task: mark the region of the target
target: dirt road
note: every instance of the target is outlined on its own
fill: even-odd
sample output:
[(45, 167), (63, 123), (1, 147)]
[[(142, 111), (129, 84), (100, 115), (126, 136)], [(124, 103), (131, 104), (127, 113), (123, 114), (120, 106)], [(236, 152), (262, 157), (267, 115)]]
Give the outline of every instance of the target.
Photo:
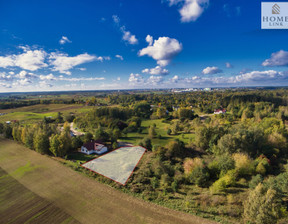
[(0, 139), (0, 167), (23, 185), (29, 190), (50, 202), (80, 222), (85, 224), (92, 223), (108, 223), (127, 224), (148, 223), (179, 224), (183, 223), (198, 224), (209, 224), (214, 222), (198, 217), (161, 207), (151, 203), (146, 202), (123, 193), (106, 185), (99, 183), (94, 180), (74, 171), (73, 170), (46, 156), (41, 155), (18, 144), (12, 141)]

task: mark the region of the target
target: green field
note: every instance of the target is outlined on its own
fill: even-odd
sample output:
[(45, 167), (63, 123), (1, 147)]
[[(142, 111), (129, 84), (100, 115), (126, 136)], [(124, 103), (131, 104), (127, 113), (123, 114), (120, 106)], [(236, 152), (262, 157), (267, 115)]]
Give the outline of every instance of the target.
[(56, 117), (58, 112), (60, 112), (64, 114), (73, 113), (77, 114), (86, 112), (92, 109), (94, 107), (74, 104), (48, 104), (50, 105), (42, 104), (38, 104), (40, 105), (36, 105), (24, 107), (13, 109), (0, 110), (0, 113), (7, 113), (7, 114), (0, 116), (0, 122), (4, 122), (13, 120), (17, 120), (22, 122), (25, 123), (32, 123), (32, 122), (41, 120), (45, 117), (47, 117), (51, 116), (54, 118)]
[(181, 133), (177, 135), (168, 135), (167, 132), (170, 126), (170, 124), (164, 123), (163, 124), (162, 119), (157, 119), (155, 120), (144, 120), (141, 125), (143, 129), (142, 133), (138, 133), (136, 132), (132, 133), (128, 133), (127, 136), (121, 138), (120, 140), (123, 141), (131, 143), (135, 145), (143, 138), (148, 136), (149, 125), (150, 126), (156, 123), (156, 133), (161, 136), (161, 138), (155, 137), (157, 138), (152, 139), (152, 145), (157, 144), (163, 146), (164, 146), (170, 141), (175, 139), (179, 139), (185, 143), (189, 143), (190, 139), (194, 140), (196, 134), (192, 133)]

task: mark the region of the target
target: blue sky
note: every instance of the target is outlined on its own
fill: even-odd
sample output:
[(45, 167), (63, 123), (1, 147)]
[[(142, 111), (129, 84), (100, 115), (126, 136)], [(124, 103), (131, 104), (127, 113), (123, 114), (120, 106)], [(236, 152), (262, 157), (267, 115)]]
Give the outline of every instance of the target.
[(287, 67), (288, 63), (287, 30), (261, 30), (261, 1), (255, 0), (243, 0), (239, 1), (221, 0), (134, 0), (119, 1), (115, 0), (95, 1), (37, 0), (18, 1), (12, 0), (6, 1), (0, 0), (0, 92), (23, 91), (86, 90), (114, 89), (196, 87), (255, 86), (272, 86), (287, 85), (288, 76)]

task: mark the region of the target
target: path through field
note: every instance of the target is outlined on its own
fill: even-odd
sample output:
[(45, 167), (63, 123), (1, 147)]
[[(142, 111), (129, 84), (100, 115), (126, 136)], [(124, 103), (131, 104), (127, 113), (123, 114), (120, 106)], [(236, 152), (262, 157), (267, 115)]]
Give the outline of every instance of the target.
[[(131, 223), (135, 224), (140, 223), (161, 223), (165, 224), (174, 223), (209, 224), (215, 222), (198, 217), (164, 208), (151, 203), (146, 202), (123, 193), (106, 185), (99, 183), (92, 179), (80, 174), (52, 159), (25, 148), (13, 141), (0, 139), (0, 168), (6, 172), (34, 194), (50, 202), (55, 206), (61, 209), (64, 213), (69, 215), (81, 223), (87, 224), (91, 223), (95, 224), (99, 223), (104, 224), (116, 223), (119, 224), (123, 223), (127, 224)], [(3, 215), (0, 209), (0, 217)]]

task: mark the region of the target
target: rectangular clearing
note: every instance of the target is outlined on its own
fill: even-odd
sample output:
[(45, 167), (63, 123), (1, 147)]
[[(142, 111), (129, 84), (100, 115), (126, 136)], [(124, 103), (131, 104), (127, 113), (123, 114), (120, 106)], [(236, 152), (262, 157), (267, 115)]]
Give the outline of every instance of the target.
[(140, 146), (135, 146), (131, 147), (122, 147), (104, 155), (90, 161), (81, 165), (81, 166), (115, 181), (123, 185), (125, 185), (127, 181), (132, 174), (135, 168), (141, 159), (146, 150), (146, 149)]

